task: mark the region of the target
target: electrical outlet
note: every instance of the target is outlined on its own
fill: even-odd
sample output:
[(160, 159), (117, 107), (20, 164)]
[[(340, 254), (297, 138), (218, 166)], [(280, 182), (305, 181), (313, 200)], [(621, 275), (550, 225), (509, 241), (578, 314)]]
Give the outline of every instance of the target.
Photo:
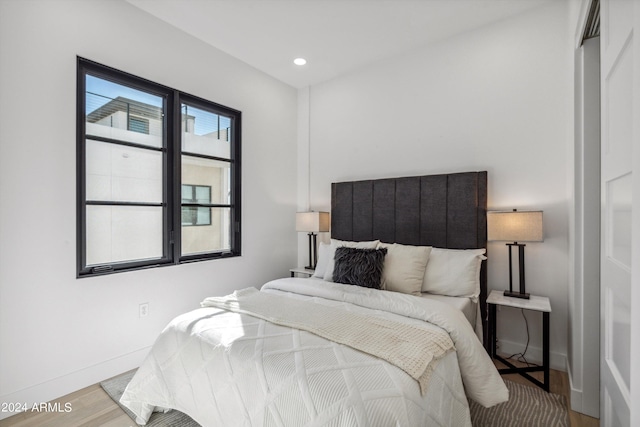
[(149, 311), (149, 303), (141, 303), (139, 306), (139, 317), (145, 317), (148, 315)]

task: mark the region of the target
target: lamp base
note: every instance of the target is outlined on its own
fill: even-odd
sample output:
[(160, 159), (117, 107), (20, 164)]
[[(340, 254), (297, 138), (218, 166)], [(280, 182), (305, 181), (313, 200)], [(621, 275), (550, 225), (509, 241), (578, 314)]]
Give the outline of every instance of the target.
[(307, 269), (314, 270), (317, 263), (317, 251), (316, 234), (312, 232), (308, 232), (309, 242), (309, 265), (304, 267)]
[(513, 291), (505, 290), (503, 294), (506, 297), (511, 297), (525, 299), (530, 299), (530, 294), (528, 293), (522, 293), (515, 291)]

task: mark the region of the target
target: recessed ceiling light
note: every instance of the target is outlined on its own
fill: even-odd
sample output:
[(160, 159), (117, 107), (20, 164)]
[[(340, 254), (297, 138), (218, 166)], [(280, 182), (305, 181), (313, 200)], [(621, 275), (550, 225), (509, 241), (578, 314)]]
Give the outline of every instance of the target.
[(293, 60), (294, 64), (301, 66), (306, 64), (308, 62), (303, 58), (297, 58)]

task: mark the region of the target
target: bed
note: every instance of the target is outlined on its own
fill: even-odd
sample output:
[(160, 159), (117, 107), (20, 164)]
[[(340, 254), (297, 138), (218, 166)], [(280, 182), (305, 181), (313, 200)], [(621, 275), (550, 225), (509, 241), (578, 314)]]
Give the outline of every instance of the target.
[(120, 401), (136, 415), (136, 423), (144, 425), (153, 411), (176, 409), (186, 413), (202, 426), (470, 426), (468, 398), (488, 407), (508, 400), (507, 389), (483, 347), (486, 289), (486, 171), (338, 183), (332, 184), (332, 220), (331, 243), (321, 245), (315, 277), (277, 279), (256, 288), (243, 289), (227, 296), (206, 298), (198, 309), (177, 317), (165, 328), (124, 393)]

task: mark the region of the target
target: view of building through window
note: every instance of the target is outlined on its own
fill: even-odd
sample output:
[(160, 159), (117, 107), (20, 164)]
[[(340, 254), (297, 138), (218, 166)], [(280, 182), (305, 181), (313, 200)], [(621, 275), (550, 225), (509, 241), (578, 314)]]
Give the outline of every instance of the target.
[[(98, 265), (133, 260), (159, 258), (163, 257), (163, 152), (163, 98), (89, 75), (86, 76), (86, 198), (89, 203), (86, 214), (86, 265)], [(144, 131), (139, 124), (145, 122)], [(131, 123), (138, 123), (132, 130)]]
[[(209, 208), (195, 207), (182, 207), (181, 220), (182, 226), (211, 225), (211, 213)], [(210, 203), (211, 199), (211, 187), (209, 186), (182, 184), (182, 203)]]
[[(180, 223), (174, 222), (180, 229), (180, 251), (177, 258), (182, 256), (232, 250), (232, 167), (233, 117), (207, 108), (198, 102), (181, 102), (176, 126), (180, 127), (180, 141), (174, 141), (168, 131), (166, 97), (160, 96), (87, 73), (85, 77), (84, 169), (85, 191), (85, 267), (125, 262), (168, 258), (166, 241), (174, 236), (174, 227), (167, 222), (169, 204), (180, 204), (172, 212), (181, 214)], [(180, 174), (178, 188), (169, 178), (168, 170), (179, 165)], [(175, 187), (181, 191), (169, 201), (168, 197)]]
[[(182, 154), (181, 159), (182, 181), (182, 255), (187, 254), (229, 249), (230, 213), (227, 207), (206, 207), (202, 205), (230, 205), (230, 162), (226, 159), (230, 159), (230, 118), (202, 110), (183, 102), (181, 106), (181, 144)], [(194, 188), (192, 201), (185, 201), (184, 190), (187, 185)], [(200, 195), (204, 194), (203, 186), (208, 189), (208, 201), (197, 195), (200, 188)], [(190, 216), (195, 209), (196, 224), (184, 215)], [(209, 225), (198, 223), (198, 219), (208, 218)]]

